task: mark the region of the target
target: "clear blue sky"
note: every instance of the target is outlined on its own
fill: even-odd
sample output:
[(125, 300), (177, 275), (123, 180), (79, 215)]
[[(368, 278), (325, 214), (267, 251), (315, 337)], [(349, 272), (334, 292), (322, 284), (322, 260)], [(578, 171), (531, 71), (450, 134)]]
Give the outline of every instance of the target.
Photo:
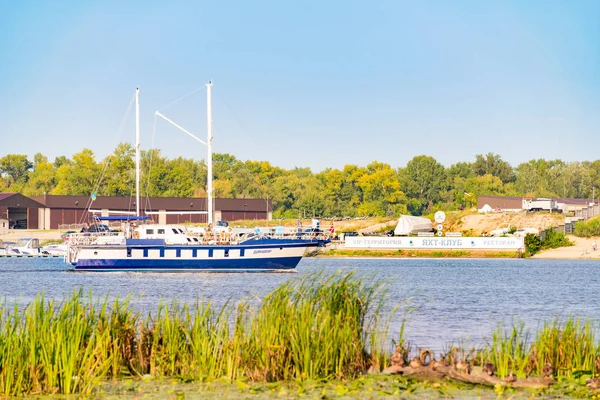
[[(154, 111), (210, 81), (214, 81), (215, 152), (228, 152), (243, 160), (266, 160), (283, 168), (310, 167), (315, 171), (378, 160), (399, 168), (416, 155), (429, 154), (447, 166), (455, 162), (473, 160), (477, 153), (495, 152), (514, 165), (532, 158), (595, 160), (600, 156), (600, 0), (399, 1), (280, 1), (25, 1), (3, 1), (0, 25), (0, 156), (10, 153), (71, 156), (87, 147), (101, 160), (121, 141), (134, 141), (133, 112), (119, 135), (119, 127), (136, 86), (140, 85), (142, 149), (151, 147)], [(206, 136), (205, 91), (201, 89), (163, 112), (201, 137)], [(160, 121), (156, 130), (155, 145), (168, 157), (205, 158), (205, 147)]]

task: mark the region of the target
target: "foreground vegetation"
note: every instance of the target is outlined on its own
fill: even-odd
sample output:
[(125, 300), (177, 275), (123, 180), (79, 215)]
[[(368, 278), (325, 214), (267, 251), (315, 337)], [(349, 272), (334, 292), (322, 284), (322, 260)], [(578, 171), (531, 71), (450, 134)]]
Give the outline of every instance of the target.
[[(162, 304), (155, 313), (144, 317), (132, 309), (127, 300), (98, 301), (77, 291), (63, 302), (48, 301), (41, 295), (25, 308), (2, 306), (0, 316), (0, 395), (13, 396), (32, 394), (100, 394), (117, 395), (157, 393), (183, 395), (188, 391), (209, 398), (216, 393), (238, 393), (245, 397), (252, 394), (281, 396), (306, 395), (320, 398), (334, 396), (353, 398), (417, 393), (421, 396), (462, 396), (466, 390), (477, 396), (484, 387), (464, 385), (460, 380), (412, 379), (395, 375), (379, 375), (391, 364), (402, 367), (391, 372), (419, 373), (428, 378), (434, 369), (431, 355), (428, 362), (405, 341), (401, 329), (395, 354), (391, 356), (392, 338), (388, 337), (389, 316), (385, 316), (386, 285), (359, 279), (351, 272), (331, 275), (313, 274), (284, 284), (263, 298), (254, 307), (249, 300), (215, 309), (209, 302), (199, 301), (192, 307), (179, 303)], [(544, 385), (531, 387), (534, 394), (565, 394), (586, 396), (595, 394), (595, 377), (600, 369), (600, 347), (595, 338), (596, 327), (591, 322), (572, 318), (563, 322), (556, 320), (543, 326), (537, 335), (530, 336), (521, 324), (494, 332), (490, 343), (478, 349), (452, 346), (438, 360), (438, 369), (458, 369), (461, 364), (480, 369), (490, 363), (495, 365), (493, 393), (512, 393), (512, 382), (538, 377), (546, 379)], [(410, 361), (419, 354), (423, 363), (415, 367)], [(458, 377), (471, 376), (466, 372)]]
[(0, 324), (0, 393), (8, 396), (32, 393), (89, 393), (106, 378), (141, 377), (147, 376), (176, 378), (186, 381), (225, 378), (231, 381), (246, 379), (269, 382), (302, 379), (354, 379), (373, 365), (384, 366), (386, 357), (383, 347), (386, 333), (379, 333), (383, 323), (380, 318), (385, 293), (381, 285), (367, 285), (350, 273), (331, 276), (313, 275), (283, 285), (261, 300), (259, 308), (252, 308), (249, 301), (216, 309), (208, 302), (200, 302), (193, 308), (175, 303), (161, 305), (154, 316), (143, 317), (131, 309), (127, 300), (93, 302), (91, 296), (84, 297), (79, 291), (60, 304), (40, 296), (22, 311), (16, 306), (2, 309)]
[(525, 238), (525, 256), (528, 257), (533, 255), (543, 250), (554, 249), (561, 247), (567, 247), (572, 246), (575, 244), (566, 237), (564, 233), (551, 228), (547, 230), (543, 240), (540, 236), (533, 234), (527, 234)]
[[(214, 196), (222, 198), (267, 198), (271, 201), (274, 218), (321, 217), (390, 216), (397, 217), (401, 214), (423, 215), (441, 209), (450, 210), (469, 209), (476, 205), (478, 195), (499, 195), (591, 198), (594, 187), (600, 187), (600, 160), (589, 162), (566, 162), (559, 160), (532, 160), (513, 167), (496, 154), (477, 155), (471, 162), (461, 162), (445, 167), (432, 157), (424, 155), (416, 155), (404, 166), (398, 167), (375, 161), (365, 166), (347, 165), (340, 169), (327, 169), (315, 173), (308, 167), (287, 170), (273, 165), (266, 161), (238, 160), (234, 155), (213, 153)], [(31, 161), (26, 155), (8, 154), (0, 158), (0, 192), (6, 191), (22, 193), (27, 196), (39, 196), (44, 194), (65, 195), (131, 196), (134, 192), (134, 147), (127, 143), (120, 143), (111, 155), (99, 161), (90, 149), (85, 149), (69, 158), (62, 156), (52, 161), (39, 152)], [(168, 159), (162, 156), (159, 150), (154, 149), (142, 152), (142, 163), (143, 196), (180, 197), (205, 196), (207, 169), (204, 161), (180, 158)]]

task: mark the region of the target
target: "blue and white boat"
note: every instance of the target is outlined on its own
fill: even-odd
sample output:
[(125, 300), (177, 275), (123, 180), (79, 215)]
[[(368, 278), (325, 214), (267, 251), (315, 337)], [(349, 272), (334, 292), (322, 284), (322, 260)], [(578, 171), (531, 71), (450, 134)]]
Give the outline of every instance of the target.
[[(239, 236), (230, 231), (213, 231), (212, 188), (212, 134), (211, 97), (212, 83), (209, 83), (207, 93), (208, 134), (206, 143), (197, 138), (158, 112), (156, 114), (187, 134), (206, 145), (208, 149), (207, 160), (208, 179), (207, 186), (207, 212), (208, 228), (206, 233), (201, 236), (190, 234), (183, 226), (147, 224), (143, 222), (148, 216), (140, 216), (139, 203), (139, 113), (138, 90), (136, 93), (136, 216), (116, 217), (100, 217), (99, 219), (118, 219), (123, 222), (121, 231), (117, 233), (110, 232), (77, 234), (71, 235), (68, 241), (68, 251), (64, 261), (74, 266), (75, 271), (136, 272), (192, 272), (197, 271), (220, 272), (249, 271), (258, 272), (294, 270), (308, 249), (326, 245), (330, 240), (321, 234), (320, 230), (305, 232), (299, 228), (286, 232), (281, 229), (266, 233), (259, 231)], [(141, 222), (139, 226), (132, 225)]]
[(225, 235), (207, 236), (194, 236), (187, 233), (184, 227), (172, 225), (156, 225), (150, 224), (137, 227), (132, 237), (127, 237), (122, 234), (112, 234), (93, 236), (76, 235), (71, 238), (70, 251), (67, 256), (68, 262), (74, 266), (76, 271), (180, 272), (191, 272), (196, 271), (219, 272), (249, 271), (260, 272), (294, 270), (308, 249), (325, 245), (329, 240), (310, 234), (288, 232), (284, 235), (250, 234), (237, 238)]

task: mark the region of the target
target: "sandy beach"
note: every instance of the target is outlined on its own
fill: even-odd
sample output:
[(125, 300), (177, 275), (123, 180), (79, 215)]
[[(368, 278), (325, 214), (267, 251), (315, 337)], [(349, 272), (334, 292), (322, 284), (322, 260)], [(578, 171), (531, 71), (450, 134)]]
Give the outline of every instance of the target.
[[(545, 250), (533, 256), (533, 258), (546, 259), (600, 259), (600, 237), (590, 238), (581, 238), (570, 235), (567, 237), (576, 244), (570, 247), (563, 247), (555, 249)], [(597, 242), (598, 250), (594, 251), (592, 248), (592, 242)]]

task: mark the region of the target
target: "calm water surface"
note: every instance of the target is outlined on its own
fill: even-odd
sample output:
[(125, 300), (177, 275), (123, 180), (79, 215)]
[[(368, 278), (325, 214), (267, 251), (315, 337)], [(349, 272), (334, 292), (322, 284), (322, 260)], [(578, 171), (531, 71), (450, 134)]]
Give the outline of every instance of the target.
[[(181, 274), (115, 273), (85, 273), (68, 271), (61, 259), (0, 258), (0, 295), (8, 304), (17, 301), (26, 305), (42, 290), (50, 298), (60, 299), (71, 294), (74, 289), (91, 290), (95, 296), (118, 296), (133, 295), (134, 307), (142, 311), (154, 311), (161, 300), (176, 299), (191, 303), (202, 297), (218, 305), (247, 296), (260, 297), (287, 280), (309, 272), (322, 270), (330, 274), (341, 269), (355, 269), (358, 274), (379, 279), (389, 283), (390, 305), (406, 305), (408, 299), (413, 310), (407, 317), (406, 336), (412, 344), (441, 351), (450, 343), (482, 344), (500, 324), (510, 325), (516, 320), (524, 322), (533, 332), (545, 321), (558, 317), (575, 316), (590, 317), (595, 322), (600, 319), (600, 306), (597, 299), (600, 292), (600, 261), (586, 261), (499, 259), (408, 259), (304, 258), (295, 273), (249, 273), (227, 274), (191, 273)], [(403, 313), (399, 313), (392, 327), (393, 331), (398, 332)]]

